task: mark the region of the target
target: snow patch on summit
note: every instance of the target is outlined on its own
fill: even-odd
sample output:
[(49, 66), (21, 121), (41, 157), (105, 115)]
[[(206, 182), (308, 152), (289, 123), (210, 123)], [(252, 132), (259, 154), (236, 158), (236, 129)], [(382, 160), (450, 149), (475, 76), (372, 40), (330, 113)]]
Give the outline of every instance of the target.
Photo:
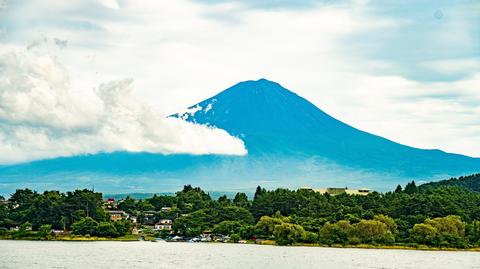
[(218, 99), (212, 99), (212, 100), (206, 107), (204, 111), (204, 113), (206, 113), (212, 109), (213, 108), (213, 104), (215, 104), (217, 100)]
[(194, 117), (197, 112), (202, 110), (202, 107), (198, 104), (194, 106), (189, 108), (182, 114), (181, 119), (186, 120), (190, 117)]

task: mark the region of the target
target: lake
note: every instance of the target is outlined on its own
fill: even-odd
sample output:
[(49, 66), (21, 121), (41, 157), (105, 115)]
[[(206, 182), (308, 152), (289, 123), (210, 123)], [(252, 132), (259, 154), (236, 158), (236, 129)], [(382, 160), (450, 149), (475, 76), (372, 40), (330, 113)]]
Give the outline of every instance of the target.
[(317, 247), (287, 247), (235, 244), (177, 243), (153, 242), (66, 242), (44, 241), (0, 241), (0, 268), (174, 268), (243, 268), (336, 268), (449, 268), (480, 268), (480, 252), (468, 252), (392, 250), (323, 248)]

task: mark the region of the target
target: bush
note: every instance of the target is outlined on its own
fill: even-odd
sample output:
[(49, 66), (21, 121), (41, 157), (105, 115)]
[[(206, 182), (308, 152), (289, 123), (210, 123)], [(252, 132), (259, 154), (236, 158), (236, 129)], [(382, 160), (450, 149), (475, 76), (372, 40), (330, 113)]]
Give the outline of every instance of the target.
[(230, 237), (230, 242), (237, 243), (240, 241), (240, 236), (237, 234), (232, 234)]
[(275, 226), (274, 230), (274, 234), (276, 242), (279, 245), (290, 245), (297, 242), (300, 242), (304, 236), (305, 232), (303, 227), (299, 225), (295, 224), (287, 223), (283, 223)]
[(109, 222), (100, 222), (95, 229), (94, 234), (98, 236), (107, 237), (114, 237), (118, 236), (118, 234), (117, 230), (113, 224)]
[(72, 229), (72, 233), (78, 235), (85, 235), (89, 234), (91, 235), (95, 234), (95, 231), (98, 224), (95, 220), (89, 217), (85, 217), (76, 222), (73, 223), (71, 227)]
[(52, 225), (48, 224), (44, 224), (39, 227), (38, 234), (41, 237), (46, 237), (51, 234)]

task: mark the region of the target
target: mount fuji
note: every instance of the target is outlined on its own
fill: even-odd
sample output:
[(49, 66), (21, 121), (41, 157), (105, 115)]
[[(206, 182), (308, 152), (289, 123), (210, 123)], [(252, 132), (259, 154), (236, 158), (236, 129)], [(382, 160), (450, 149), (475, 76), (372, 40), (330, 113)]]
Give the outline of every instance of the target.
[(203, 155), (199, 156), (182, 154), (172, 155), (120, 152), (65, 157), (0, 167), (0, 193), (10, 192), (16, 188), (27, 187), (38, 189), (68, 189), (93, 186), (103, 192), (155, 192), (176, 190), (183, 184), (199, 185), (206, 189), (227, 191), (250, 190), (256, 186), (273, 187), (331, 186), (366, 187), (377, 190), (389, 190), (397, 184), (414, 179), (418, 181), (442, 179), (448, 177), (480, 172), (480, 159), (436, 150), (427, 150), (409, 147), (357, 129), (330, 116), (305, 99), (286, 89), (279, 84), (265, 79), (247, 81), (239, 83), (210, 98), (188, 108), (186, 112), (170, 115), (190, 122), (212, 126), (226, 130), (230, 134), (243, 140), (249, 155), (243, 156)]

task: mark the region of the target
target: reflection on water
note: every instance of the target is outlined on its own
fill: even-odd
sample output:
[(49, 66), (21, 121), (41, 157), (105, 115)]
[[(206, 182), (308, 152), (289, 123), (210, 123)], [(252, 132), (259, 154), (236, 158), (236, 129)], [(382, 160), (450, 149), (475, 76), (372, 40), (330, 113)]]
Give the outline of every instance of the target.
[(0, 268), (194, 268), (198, 269), (209, 268), (325, 268), (415, 268), (480, 268), (480, 252), (457, 252), (390, 250), (358, 249), (345, 249), (310, 247), (283, 247), (233, 244), (177, 243), (131, 242), (60, 242), (20, 241), (0, 241)]

